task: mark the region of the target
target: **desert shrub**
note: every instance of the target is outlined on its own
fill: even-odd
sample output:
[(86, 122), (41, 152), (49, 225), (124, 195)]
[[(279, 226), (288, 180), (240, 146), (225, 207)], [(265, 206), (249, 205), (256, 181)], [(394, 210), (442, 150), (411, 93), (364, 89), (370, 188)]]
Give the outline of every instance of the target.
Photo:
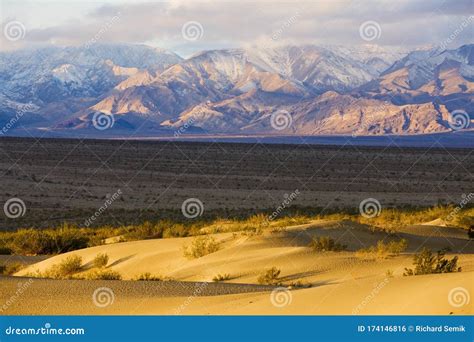
[(345, 250), (348, 246), (337, 243), (331, 238), (327, 236), (322, 236), (324, 237), (317, 237), (312, 240), (309, 246), (310, 247), (315, 251), (317, 252), (334, 251), (341, 251)]
[(184, 246), (183, 253), (185, 257), (192, 259), (201, 257), (215, 252), (219, 250), (219, 243), (215, 241), (215, 239), (209, 236), (201, 236), (194, 238), (190, 246)]
[(109, 258), (107, 254), (103, 253), (100, 253), (96, 255), (97, 256), (93, 259), (93, 263), (94, 267), (100, 268), (104, 268), (108, 264)]
[(11, 255), (13, 251), (12, 250), (11, 248), (4, 246), (0, 246), (0, 255)]
[(231, 275), (226, 273), (222, 274), (218, 274), (213, 277), (213, 282), (217, 282), (229, 280), (231, 279)]
[[(165, 229), (164, 230), (163, 234), (163, 238), (184, 237), (191, 235), (193, 235), (191, 232), (192, 228), (187, 229), (184, 225), (180, 224), (177, 224), (169, 223)], [(197, 230), (195, 233), (198, 234)]]
[(279, 280), (279, 276), (281, 272), (281, 270), (275, 267), (271, 267), (273, 268), (268, 269), (259, 276), (257, 280), (259, 284), (270, 285), (280, 285), (281, 283)]
[(304, 215), (293, 215), (295, 216), (290, 216), (279, 218), (273, 221), (272, 221), (271, 225), (273, 226), (280, 227), (286, 227), (290, 226), (299, 225), (310, 223), (312, 219), (308, 216)]
[(154, 224), (146, 220), (143, 224), (130, 227), (130, 231), (125, 235), (125, 239), (130, 241), (135, 240), (151, 239), (162, 238), (163, 236), (163, 225), (159, 222)]
[(47, 254), (51, 247), (52, 246), (52, 242), (49, 236), (43, 231), (32, 229), (21, 229), (13, 233), (10, 237), (9, 248), (16, 254), (32, 255), (41, 254)]
[(394, 256), (398, 255), (406, 250), (408, 246), (406, 239), (401, 239), (398, 241), (391, 241), (386, 244), (380, 239), (375, 246), (369, 246), (371, 247), (361, 249), (357, 251), (357, 255), (362, 257), (371, 258), (378, 258), (383, 259), (389, 256)]
[(84, 231), (78, 228), (74, 228), (64, 224), (61, 228), (48, 230), (26, 229), (22, 229), (5, 236), (6, 240), (6, 247), (7, 247), (16, 254), (30, 255), (45, 254), (56, 254), (63, 253), (79, 249), (88, 247), (88, 243), (89, 239)]
[(100, 270), (93, 270), (86, 273), (79, 277), (83, 277), (88, 280), (121, 280), (122, 278), (119, 272), (108, 269), (104, 269)]
[(59, 264), (58, 267), (59, 272), (63, 275), (69, 275), (77, 272), (81, 270), (82, 264), (82, 258), (79, 256), (75, 255), (71, 255), (62, 260)]
[(148, 272), (145, 272), (133, 278), (133, 280), (138, 281), (159, 281), (163, 280), (161, 277), (154, 275)]
[(71, 225), (64, 224), (61, 228), (57, 229), (49, 230), (46, 232), (49, 237), (51, 245), (50, 245), (48, 250), (44, 251), (45, 253), (40, 254), (58, 254), (89, 247), (88, 246), (89, 239), (84, 230), (70, 226)]
[(8, 276), (8, 275), (12, 275), (19, 271), (26, 266), (24, 264), (16, 262), (14, 263), (9, 263), (4, 265), (0, 265), (0, 274)]
[(457, 266), (458, 257), (456, 256), (450, 260), (445, 258), (446, 249), (438, 251), (435, 256), (430, 249), (424, 247), (421, 252), (414, 255), (413, 264), (415, 266), (414, 269), (405, 268), (404, 276), (444, 273), (461, 272), (461, 267)]
[(290, 288), (310, 288), (312, 285), (309, 283), (304, 282), (300, 280), (296, 280), (289, 283), (288, 286)]
[(82, 259), (80, 256), (72, 255), (62, 260), (59, 264), (55, 264), (48, 269), (42, 273), (37, 271), (35, 276), (40, 277), (52, 278), (57, 279), (68, 279), (73, 277), (77, 272), (81, 271), (82, 267)]
[(390, 269), (386, 271), (385, 276), (388, 278), (393, 278), (394, 274), (393, 270), (390, 270)]

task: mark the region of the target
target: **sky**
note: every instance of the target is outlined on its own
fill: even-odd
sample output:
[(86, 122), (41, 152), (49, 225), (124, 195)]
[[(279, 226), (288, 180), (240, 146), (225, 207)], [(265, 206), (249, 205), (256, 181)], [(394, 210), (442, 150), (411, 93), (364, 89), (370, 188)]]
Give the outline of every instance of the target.
[(252, 1), (217, 0), (139, 1), (96, 1), (0, 0), (0, 20), (2, 31), (0, 37), (0, 52), (30, 47), (49, 45), (71, 46), (95, 43), (140, 43), (172, 50), (185, 57), (202, 50), (258, 45), (314, 44), (345, 45), (373, 44), (383, 46), (398, 46), (406, 48), (437, 46), (452, 48), (474, 41), (474, 0), (404, 0), (392, 1), (351, 0), (273, 1), (264, 0)]

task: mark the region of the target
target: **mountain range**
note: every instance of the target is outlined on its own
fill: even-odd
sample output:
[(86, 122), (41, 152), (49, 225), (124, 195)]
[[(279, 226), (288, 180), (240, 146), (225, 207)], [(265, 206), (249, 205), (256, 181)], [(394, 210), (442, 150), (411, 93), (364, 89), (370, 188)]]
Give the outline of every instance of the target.
[(142, 45), (122, 44), (96, 44), (88, 46), (39, 48), (0, 53), (0, 120), (1, 134), (13, 135), (26, 132), (60, 133), (64, 136), (82, 134), (93, 136), (152, 136), (198, 134), (250, 135), (255, 134), (276, 135), (403, 135), (435, 133), (470, 129), (474, 107), (474, 53), (472, 44), (449, 50), (437, 48), (409, 50), (370, 45), (349, 47), (307, 45), (303, 46), (257, 47), (203, 51), (185, 59), (170, 51)]

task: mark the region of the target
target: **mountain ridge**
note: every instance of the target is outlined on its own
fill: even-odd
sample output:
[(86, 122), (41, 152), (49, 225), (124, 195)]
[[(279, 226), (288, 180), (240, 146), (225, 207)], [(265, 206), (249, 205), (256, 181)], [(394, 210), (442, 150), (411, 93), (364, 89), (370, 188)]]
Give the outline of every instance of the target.
[(170, 51), (140, 45), (124, 44), (98, 45), (87, 47), (48, 48), (0, 54), (0, 125), (5, 125), (18, 116), (19, 108), (31, 103), (8, 133), (14, 135), (16, 129), (41, 129), (45, 131), (81, 131), (99, 136), (103, 130), (96, 130), (96, 115), (113, 120), (108, 133), (131, 134), (137, 131), (160, 135), (172, 131), (236, 134), (352, 135), (425, 134), (470, 129), (474, 104), (474, 56), (471, 43), (449, 51), (439, 49), (407, 51), (366, 46), (362, 47), (321, 46), (315, 45), (207, 50), (184, 59)]

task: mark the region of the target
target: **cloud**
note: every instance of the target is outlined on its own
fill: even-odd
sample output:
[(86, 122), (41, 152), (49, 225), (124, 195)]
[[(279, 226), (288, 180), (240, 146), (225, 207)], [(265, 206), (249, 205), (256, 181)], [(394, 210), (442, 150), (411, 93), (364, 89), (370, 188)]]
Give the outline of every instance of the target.
[[(24, 21), (27, 33), (21, 41), (11, 42), (3, 38), (0, 42), (2, 49), (20, 48), (29, 45), (51, 44), (66, 45), (84, 44), (99, 36), (101, 42), (117, 42), (144, 43), (168, 48), (187, 55), (199, 50), (252, 44), (266, 39), (274, 42), (277, 34), (279, 43), (363, 44), (367, 42), (360, 38), (359, 28), (365, 21), (376, 21), (381, 29), (380, 37), (371, 43), (383, 45), (436, 45), (446, 39), (465, 19), (472, 9), (471, 0), (393, 1), (338, 1), (320, 0), (299, 2), (251, 1), (182, 1), (137, 3), (125, 2), (121, 4), (107, 3), (84, 8), (57, 23), (49, 19), (39, 23), (42, 13), (36, 13), (35, 24), (30, 26), (26, 9), (14, 15), (16, 20)], [(203, 27), (202, 39), (191, 41), (184, 39), (181, 32), (182, 26), (189, 21), (198, 21)], [(472, 20), (471, 26), (456, 36), (453, 46), (472, 41)], [(49, 3), (48, 11), (54, 11), (54, 3)], [(2, 20), (2, 28), (6, 23), (11, 17)], [(58, 13), (58, 17), (65, 18)]]

